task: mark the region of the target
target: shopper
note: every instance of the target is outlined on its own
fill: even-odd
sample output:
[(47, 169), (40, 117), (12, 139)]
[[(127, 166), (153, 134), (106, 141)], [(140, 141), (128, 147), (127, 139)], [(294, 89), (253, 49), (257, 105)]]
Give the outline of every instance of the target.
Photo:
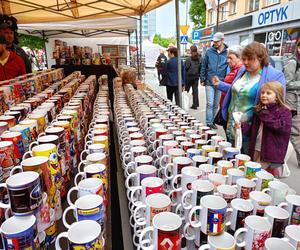
[(170, 47), (168, 50), (168, 55), (169, 59), (167, 62), (167, 85), (166, 83), (167, 98), (172, 101), (174, 96), (176, 104), (179, 105), (179, 99), (178, 80), (178, 73), (177, 54), (177, 48), (175, 47)]
[(208, 49), (206, 52), (202, 63), (200, 76), (201, 82), (205, 86), (206, 94), (206, 124), (212, 128), (216, 129), (217, 127), (213, 123), (215, 115), (217, 111), (220, 99), (221, 94), (219, 90), (212, 84), (212, 77), (217, 76), (222, 82), (226, 75), (228, 65), (226, 60), (227, 60), (227, 46), (224, 42), (224, 34), (218, 31), (213, 37), (212, 42), (213, 40), (213, 47)]
[(166, 66), (167, 58), (164, 53), (164, 50), (160, 50), (160, 54), (157, 59), (156, 62), (155, 67), (157, 68), (158, 78), (160, 85), (165, 85), (165, 82), (162, 82), (162, 80), (166, 70)]
[(298, 41), (295, 53), (288, 61), (284, 67), (284, 74), (287, 82), (286, 85), (286, 102), (291, 108), (294, 114), (292, 122), (292, 128), (291, 135), (290, 139), (296, 152), (297, 157), (298, 167), (300, 167), (300, 41)]
[[(213, 85), (226, 94), (223, 103), (221, 113), (223, 118), (227, 123), (226, 134), (230, 142), (234, 144), (235, 134), (234, 120), (232, 113), (238, 111), (243, 113), (243, 122), (251, 122), (254, 108), (257, 104), (259, 100), (259, 93), (261, 88), (266, 82), (273, 81), (278, 81), (283, 85), (285, 91), (285, 79), (283, 73), (270, 66), (269, 65), (268, 55), (266, 49), (259, 42), (253, 42), (245, 47), (242, 52), (242, 59), (244, 66), (241, 67), (236, 76), (232, 84), (228, 84), (222, 81), (217, 77), (213, 77), (212, 81)], [(247, 154), (249, 150), (249, 139), (247, 136), (243, 136), (243, 144), (242, 151)]]
[[(229, 73), (225, 76), (224, 81), (224, 82), (228, 84), (232, 84), (238, 72), (243, 65), (241, 58), (243, 47), (239, 45), (237, 45), (228, 48), (227, 62), (230, 69)], [(225, 97), (226, 93), (224, 92), (221, 93), (220, 104), (220, 108), (222, 107), (223, 101)]]
[(32, 68), (31, 63), (26, 53), (22, 48), (18, 46), (14, 43), (15, 39), (15, 31), (12, 26), (7, 23), (2, 23), (0, 26), (0, 35), (4, 37), (7, 43), (7, 50), (14, 52), (21, 57), (24, 62), (26, 69), (26, 73), (30, 73), (32, 72)]
[(198, 84), (200, 75), (201, 65), (201, 58), (198, 52), (197, 46), (193, 45), (190, 48), (191, 56), (186, 59), (184, 67), (185, 69), (186, 89), (188, 93), (191, 87), (192, 88), (193, 102), (191, 109), (196, 109), (199, 107), (198, 88)]
[(276, 177), (280, 177), (282, 173), (282, 165), (284, 161), (288, 146), (292, 123), (292, 114), (290, 109), (284, 101), (284, 86), (278, 82), (275, 81), (269, 82), (263, 85), (260, 92), (260, 101), (254, 108), (253, 118), (251, 124), (247, 123), (242, 123), (242, 131), (250, 137), (249, 150), (249, 156), (255, 161), (261, 163), (262, 167), (271, 173)]
[(7, 50), (6, 47), (6, 41), (4, 37), (0, 36), (0, 81), (8, 80), (16, 77), (20, 75), (26, 74), (26, 71), (24, 63), (21, 57), (20, 57), (15, 53)]

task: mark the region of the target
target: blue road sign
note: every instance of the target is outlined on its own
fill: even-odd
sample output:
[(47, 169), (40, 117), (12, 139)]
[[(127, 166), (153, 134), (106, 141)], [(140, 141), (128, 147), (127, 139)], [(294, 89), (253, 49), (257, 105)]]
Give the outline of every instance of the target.
[(193, 43), (200, 42), (200, 31), (198, 30), (193, 30), (192, 33), (192, 39)]
[(180, 36), (180, 43), (183, 44), (187, 44), (188, 42), (188, 36), (184, 35), (186, 36)]

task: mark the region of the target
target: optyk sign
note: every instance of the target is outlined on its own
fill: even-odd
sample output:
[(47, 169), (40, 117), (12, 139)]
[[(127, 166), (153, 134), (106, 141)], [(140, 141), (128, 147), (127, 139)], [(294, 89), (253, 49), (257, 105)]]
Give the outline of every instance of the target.
[(294, 2), (298, 2), (297, 1), (293, 1), (293, 2), (286, 4), (279, 5), (273, 6), (269, 8), (263, 9), (262, 10), (258, 12), (253, 14), (253, 28), (256, 28), (268, 25), (272, 25), (274, 24), (286, 22), (295, 19), (294, 16), (295, 9), (297, 4)]

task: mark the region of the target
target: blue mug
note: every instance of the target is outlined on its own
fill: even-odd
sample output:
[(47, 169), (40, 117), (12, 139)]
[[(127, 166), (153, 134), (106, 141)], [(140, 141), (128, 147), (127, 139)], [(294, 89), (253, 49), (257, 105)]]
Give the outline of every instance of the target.
[(240, 150), (237, 148), (231, 147), (227, 147), (223, 149), (223, 157), (224, 159), (229, 161), (230, 160), (235, 159), (235, 156), (238, 154), (240, 154)]
[(94, 194), (90, 194), (81, 197), (76, 200), (74, 205), (72, 205), (66, 208), (64, 212), (62, 217), (64, 226), (69, 229), (72, 226), (66, 222), (68, 221), (66, 220), (68, 211), (72, 210), (75, 212), (71, 213), (75, 216), (76, 221), (88, 220), (92, 220), (98, 222), (101, 226), (102, 232), (104, 229), (105, 215), (105, 211), (102, 196)]
[(97, 222), (90, 220), (84, 220), (82, 221), (76, 222), (71, 225), (68, 231), (69, 232), (63, 232), (58, 235), (55, 244), (55, 249), (58, 250), (63, 250), (60, 246), (60, 239), (62, 238), (66, 238), (68, 242), (68, 249), (70, 250), (83, 249), (104, 249), (104, 245), (105, 245), (104, 239), (101, 235), (101, 227)]
[(27, 216), (13, 216), (2, 223), (0, 230), (3, 238), (4, 249), (17, 249), (22, 250), (29, 249), (36, 250), (40, 249), (40, 246), (38, 236), (38, 232), (36, 223), (36, 219), (34, 215)]

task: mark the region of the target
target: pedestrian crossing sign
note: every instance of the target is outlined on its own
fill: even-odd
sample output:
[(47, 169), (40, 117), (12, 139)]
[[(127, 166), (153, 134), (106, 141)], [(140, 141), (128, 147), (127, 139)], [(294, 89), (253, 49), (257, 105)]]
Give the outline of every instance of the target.
[(188, 36), (180, 36), (180, 43), (183, 44), (187, 44), (188, 42)]

